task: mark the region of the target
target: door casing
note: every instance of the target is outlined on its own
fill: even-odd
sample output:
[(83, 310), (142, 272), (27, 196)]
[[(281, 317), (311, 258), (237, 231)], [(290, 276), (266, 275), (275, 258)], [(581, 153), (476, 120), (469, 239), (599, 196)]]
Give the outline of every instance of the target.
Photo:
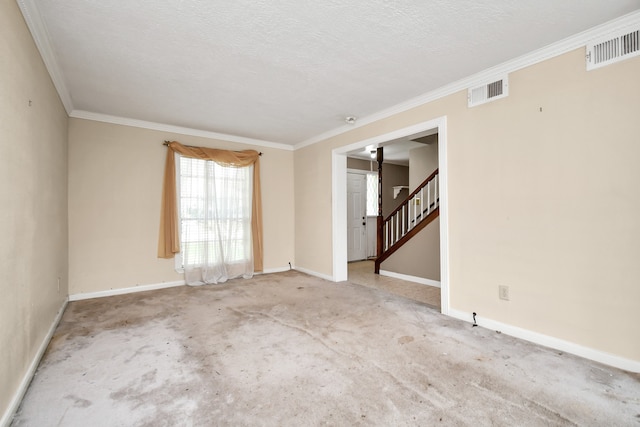
[(439, 148), (438, 152), (440, 199), (440, 255), (441, 277), (441, 312), (448, 315), (450, 310), (449, 271), (448, 192), (447, 134), (447, 133), (447, 117), (443, 116), (419, 123), (385, 134), (372, 137), (341, 147), (332, 150), (332, 263), (333, 270), (332, 279), (337, 282), (348, 280), (347, 256), (347, 216), (346, 209), (347, 187), (347, 153), (360, 150), (369, 145), (380, 146), (386, 142), (393, 141), (433, 129), (437, 130)]

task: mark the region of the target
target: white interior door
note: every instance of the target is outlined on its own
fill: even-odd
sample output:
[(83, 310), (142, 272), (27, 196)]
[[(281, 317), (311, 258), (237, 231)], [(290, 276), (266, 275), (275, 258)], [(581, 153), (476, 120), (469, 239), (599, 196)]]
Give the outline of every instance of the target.
[(366, 259), (367, 247), (366, 222), (366, 174), (347, 173), (347, 213), (348, 217), (347, 221), (348, 261), (353, 261)]

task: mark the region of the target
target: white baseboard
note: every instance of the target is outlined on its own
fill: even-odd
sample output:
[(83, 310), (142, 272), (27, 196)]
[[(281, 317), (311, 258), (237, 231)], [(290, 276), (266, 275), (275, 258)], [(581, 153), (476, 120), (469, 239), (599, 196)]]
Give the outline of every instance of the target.
[(441, 284), (439, 281), (413, 276), (398, 273), (384, 270), (380, 270), (380, 275), (394, 278), (412, 282), (430, 286), (440, 288)]
[[(74, 294), (69, 296), (69, 301), (76, 301), (88, 299), (104, 297), (153, 290), (181, 286), (186, 284), (184, 280), (179, 281), (164, 282), (156, 284), (142, 285), (133, 287), (114, 289), (95, 292)], [(264, 271), (255, 273), (256, 274), (268, 274), (287, 271), (291, 269), (288, 265), (285, 267), (266, 269)]]
[(62, 305), (52, 323), (46, 335), (41, 343), (28, 368), (24, 375), (22, 380), (7, 408), (0, 421), (0, 427), (8, 427), (11, 423), (12, 419), (20, 404), (25, 394), (36, 371), (41, 359), (44, 354), (53, 335), (63, 315), (68, 302), (66, 298)]
[(185, 285), (185, 280), (180, 280), (182, 281), (166, 282), (156, 284), (142, 285), (133, 287), (114, 289), (95, 292), (74, 294), (69, 296), (69, 301), (76, 301), (94, 298), (104, 297), (125, 294), (145, 291), (168, 288)]
[(313, 276), (324, 279), (330, 281), (334, 281), (333, 277), (331, 276), (316, 272), (315, 271), (300, 267), (294, 267), (294, 269), (300, 272)]
[(291, 270), (296, 268), (287, 266), (286, 267), (282, 267), (276, 268), (265, 269), (260, 273), (258, 274), (267, 274), (283, 272)]
[[(476, 324), (487, 329), (496, 330), (508, 335), (585, 358), (617, 368), (636, 373), (640, 373), (640, 361), (633, 360), (615, 355), (550, 336), (528, 330), (476, 315)], [(473, 319), (472, 313), (468, 313), (460, 310), (450, 309), (449, 316), (472, 323)]]

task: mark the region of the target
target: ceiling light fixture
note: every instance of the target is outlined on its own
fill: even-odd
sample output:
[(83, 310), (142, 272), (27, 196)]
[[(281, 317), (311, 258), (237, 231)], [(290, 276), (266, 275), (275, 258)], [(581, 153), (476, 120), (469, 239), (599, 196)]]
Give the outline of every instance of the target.
[(371, 159), (376, 159), (377, 155), (377, 150), (371, 150), (370, 155), (371, 155)]
[(345, 117), (345, 122), (350, 125), (354, 125), (357, 119), (356, 117), (352, 116), (349, 116)]

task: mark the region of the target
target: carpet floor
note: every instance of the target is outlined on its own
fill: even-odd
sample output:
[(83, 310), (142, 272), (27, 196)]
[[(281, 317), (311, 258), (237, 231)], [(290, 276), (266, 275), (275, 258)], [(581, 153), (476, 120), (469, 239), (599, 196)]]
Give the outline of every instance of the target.
[(442, 315), (423, 303), (349, 282), (333, 283), (292, 271), (196, 288), (180, 287), (69, 303), (12, 424), (16, 426), (347, 426), (364, 425), (399, 426), (554, 426), (575, 425), (640, 426), (640, 380), (639, 376), (465, 323)]

